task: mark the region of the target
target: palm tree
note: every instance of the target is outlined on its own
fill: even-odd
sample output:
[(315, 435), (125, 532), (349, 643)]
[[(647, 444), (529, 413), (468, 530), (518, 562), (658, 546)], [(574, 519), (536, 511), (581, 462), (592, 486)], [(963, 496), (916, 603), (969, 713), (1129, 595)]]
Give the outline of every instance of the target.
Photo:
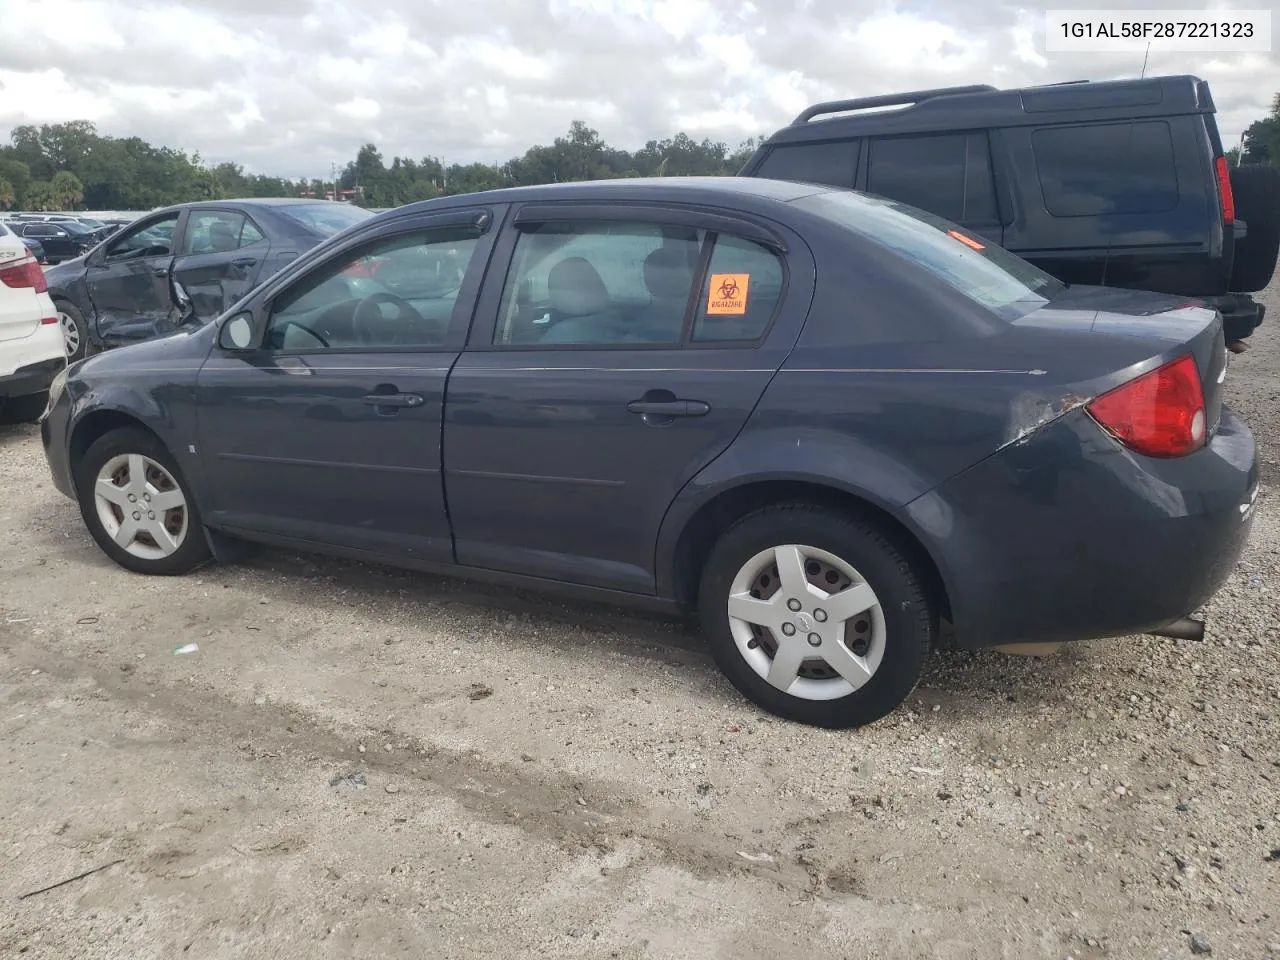
[(52, 178), (51, 185), (54, 201), (58, 209), (65, 210), (71, 210), (83, 200), (83, 184), (74, 174), (68, 171), (60, 171)]

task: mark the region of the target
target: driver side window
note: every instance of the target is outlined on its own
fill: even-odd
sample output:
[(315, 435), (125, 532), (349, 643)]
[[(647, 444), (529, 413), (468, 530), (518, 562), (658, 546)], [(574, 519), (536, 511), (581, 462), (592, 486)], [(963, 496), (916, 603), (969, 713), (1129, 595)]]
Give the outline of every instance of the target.
[(172, 254), (173, 235), (179, 216), (178, 212), (160, 219), (153, 221), (139, 228), (133, 228), (109, 245), (106, 255), (109, 260), (116, 261), (155, 256), (166, 256)]
[(474, 227), (454, 227), (399, 235), (372, 243), (323, 266), (277, 298), (268, 321), (264, 348), (284, 351), (367, 348), (433, 348), (444, 344), (460, 288), (480, 236)]

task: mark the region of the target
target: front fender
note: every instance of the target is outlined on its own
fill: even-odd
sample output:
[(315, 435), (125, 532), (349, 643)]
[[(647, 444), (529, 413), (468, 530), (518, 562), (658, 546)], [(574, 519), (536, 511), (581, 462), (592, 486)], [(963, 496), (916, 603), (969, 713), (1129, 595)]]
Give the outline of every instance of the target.
[(938, 565), (945, 583), (949, 578), (928, 536), (903, 508), (931, 489), (937, 482), (853, 436), (817, 428), (781, 428), (751, 431), (738, 438), (726, 451), (685, 485), (667, 510), (658, 535), (655, 557), (656, 585), (659, 596), (675, 596), (675, 560), (680, 537), (696, 513), (724, 493), (756, 484), (781, 481), (811, 484), (862, 499), (892, 517), (912, 533)]

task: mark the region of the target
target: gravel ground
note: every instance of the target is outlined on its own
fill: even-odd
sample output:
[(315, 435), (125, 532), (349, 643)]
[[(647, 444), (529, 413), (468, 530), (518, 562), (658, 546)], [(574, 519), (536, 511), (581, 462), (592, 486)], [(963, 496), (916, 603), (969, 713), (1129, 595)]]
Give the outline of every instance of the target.
[[(269, 552), (240, 567), (210, 567), (181, 580), (139, 578), (114, 567), (91, 542), (74, 507), (51, 488), (35, 430), (0, 427), (1, 524), (12, 533), (0, 545), (0, 898), (0, 955), (29, 958), (646, 957), (1128, 958), (1132, 957), (1280, 958), (1280, 509), (1266, 484), (1249, 552), (1209, 610), (1205, 643), (1145, 637), (1077, 644), (1051, 660), (960, 654), (937, 658), (907, 707), (873, 727), (839, 734), (773, 721), (738, 698), (688, 632), (673, 623), (363, 566)], [(1280, 459), (1280, 284), (1272, 283), (1269, 319), (1228, 375), (1232, 402), (1264, 441), (1269, 482)], [(106, 869), (46, 892), (15, 898), (106, 864)]]

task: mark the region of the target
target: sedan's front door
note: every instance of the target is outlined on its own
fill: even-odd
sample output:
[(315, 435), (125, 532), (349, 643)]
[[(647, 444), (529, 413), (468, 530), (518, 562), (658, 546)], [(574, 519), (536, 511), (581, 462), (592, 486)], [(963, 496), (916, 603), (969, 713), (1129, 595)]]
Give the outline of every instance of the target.
[[(197, 379), (200, 450), (210, 493), (207, 521), (215, 526), (248, 534), (329, 545), (401, 561), (451, 561), (452, 547), (441, 478), (440, 429), (446, 379), (463, 343), (492, 238), (478, 209), (408, 220), (370, 240), (355, 236), (254, 311), (260, 338), (247, 350), (214, 349)], [(459, 266), (455, 274), (442, 278), (432, 267), (442, 256)]]
[(152, 218), (144, 218), (98, 250), (89, 258), (85, 278), (90, 300), (94, 307), (99, 336), (111, 346), (150, 338), (171, 332), (175, 329), (170, 274), (180, 213), (175, 211)]
[(511, 262), (506, 274), (495, 268), (481, 301), (471, 343), (450, 376), (444, 432), (446, 484), (457, 558), (461, 564), (637, 593), (653, 592), (655, 542), (662, 518), (681, 487), (732, 443), (798, 336), (812, 293), (812, 264), (798, 243), (786, 257), (740, 233), (761, 237), (761, 228), (660, 209), (624, 221), (548, 207), (524, 210), (503, 240), (495, 263)]
[(197, 208), (188, 213), (182, 242), (172, 268), (172, 279), (177, 311), (176, 322), (207, 323), (218, 316), (248, 293), (256, 282), (264, 260), (270, 251), (268, 239), (255, 223), (242, 212), (227, 209)]

